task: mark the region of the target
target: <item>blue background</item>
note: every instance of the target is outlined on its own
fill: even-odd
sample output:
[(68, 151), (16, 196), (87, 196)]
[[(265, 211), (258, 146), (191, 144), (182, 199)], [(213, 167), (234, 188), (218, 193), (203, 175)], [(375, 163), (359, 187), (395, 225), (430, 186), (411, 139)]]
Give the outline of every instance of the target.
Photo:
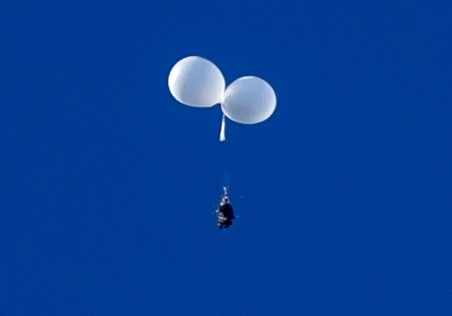
[[(4, 1), (0, 9), (0, 315), (452, 315), (452, 166), (452, 110), (451, 3), (447, 1), (194, 1), (167, 1)], [(273, 117), (261, 124), (249, 126), (228, 122), (226, 143), (218, 142), (221, 108), (199, 109), (183, 106), (173, 99), (167, 88), (168, 72), (178, 60), (189, 55), (201, 55), (220, 67), (228, 83), (246, 74), (265, 78), (277, 92), (278, 105)], [(232, 203), (239, 217), (228, 231), (217, 230), (214, 213), (224, 184), (229, 185)]]

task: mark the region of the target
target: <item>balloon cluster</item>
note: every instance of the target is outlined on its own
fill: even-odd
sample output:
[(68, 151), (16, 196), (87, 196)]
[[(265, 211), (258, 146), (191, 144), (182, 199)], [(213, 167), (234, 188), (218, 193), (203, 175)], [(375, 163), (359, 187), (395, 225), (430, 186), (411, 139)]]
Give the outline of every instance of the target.
[(198, 107), (211, 107), (217, 104), (221, 104), (221, 108), (223, 115), (220, 137), (221, 141), (225, 140), (225, 116), (231, 120), (243, 124), (255, 124), (266, 120), (272, 115), (276, 107), (276, 96), (274, 91), (270, 85), (262, 79), (254, 76), (247, 76), (239, 78), (226, 87), (225, 80), (222, 73), (216, 65), (207, 59), (197, 56), (189, 56), (178, 61), (171, 69), (168, 80), (169, 89), (174, 98), (181, 103), (189, 106)]

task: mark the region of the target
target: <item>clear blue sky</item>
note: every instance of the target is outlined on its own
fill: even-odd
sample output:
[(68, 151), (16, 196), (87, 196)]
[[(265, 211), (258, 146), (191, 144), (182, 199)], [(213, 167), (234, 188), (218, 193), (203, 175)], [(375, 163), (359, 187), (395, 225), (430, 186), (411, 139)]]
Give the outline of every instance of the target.
[[(451, 54), (452, 4), (448, 1), (190, 1), (5, 1), (0, 6), (0, 315), (436, 315), (452, 315), (452, 108), (452, 59)], [(228, 83), (244, 75), (261, 76), (274, 87), (279, 101), (274, 115), (262, 124), (247, 126), (229, 122), (227, 143), (218, 143), (221, 108), (197, 109), (181, 105), (168, 93), (167, 80), (170, 69), (179, 59), (189, 55), (200, 55), (219, 65)], [(228, 231), (217, 230), (214, 212), (224, 183), (230, 185), (231, 201), (239, 218)]]

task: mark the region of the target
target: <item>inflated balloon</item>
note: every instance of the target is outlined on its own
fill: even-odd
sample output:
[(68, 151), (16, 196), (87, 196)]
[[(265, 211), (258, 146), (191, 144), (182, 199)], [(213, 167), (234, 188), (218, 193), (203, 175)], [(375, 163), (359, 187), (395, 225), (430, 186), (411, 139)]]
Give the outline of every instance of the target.
[(255, 124), (266, 120), (272, 115), (276, 107), (276, 96), (274, 90), (267, 82), (260, 78), (252, 76), (246, 76), (238, 79), (233, 82), (226, 88), (221, 106), (223, 112), (227, 117), (233, 121), (244, 124)]
[(189, 56), (178, 61), (172, 68), (169, 75), (168, 82), (169, 89), (174, 98), (183, 104), (195, 107), (210, 107), (221, 102), (225, 88), (225, 81), (221, 72), (215, 64), (204, 58), (197, 56)]

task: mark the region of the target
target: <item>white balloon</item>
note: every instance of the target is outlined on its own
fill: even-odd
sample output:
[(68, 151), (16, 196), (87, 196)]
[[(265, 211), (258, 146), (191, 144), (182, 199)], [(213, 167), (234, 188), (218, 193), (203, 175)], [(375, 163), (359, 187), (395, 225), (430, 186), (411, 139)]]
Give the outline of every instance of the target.
[(276, 107), (276, 96), (274, 90), (267, 82), (260, 78), (252, 76), (246, 76), (238, 79), (233, 82), (226, 88), (221, 106), (223, 113), (230, 119), (236, 122), (244, 124), (255, 124), (266, 120), (272, 115)]
[(169, 75), (168, 82), (169, 89), (174, 98), (183, 104), (195, 107), (210, 107), (221, 102), (225, 88), (225, 81), (221, 72), (215, 64), (204, 58), (197, 56), (189, 56), (178, 61), (172, 68)]

